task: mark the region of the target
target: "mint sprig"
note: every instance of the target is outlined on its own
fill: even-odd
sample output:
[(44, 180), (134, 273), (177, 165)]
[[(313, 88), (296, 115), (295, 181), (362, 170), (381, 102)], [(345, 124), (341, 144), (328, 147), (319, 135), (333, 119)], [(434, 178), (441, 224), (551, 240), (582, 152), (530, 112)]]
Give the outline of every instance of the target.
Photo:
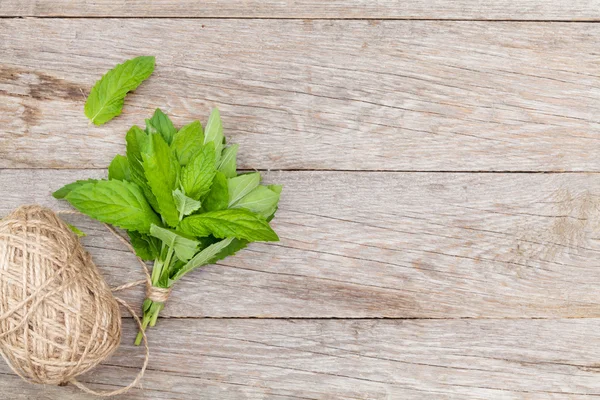
[[(127, 230), (133, 247), (140, 258), (154, 261), (151, 278), (153, 287), (168, 288), (189, 272), (234, 254), (251, 242), (280, 240), (269, 224), (276, 211), (281, 191), (280, 185), (260, 185), (261, 177), (259, 171), (238, 175), (236, 169), (237, 145), (226, 146), (220, 114), (217, 109), (212, 110), (205, 130), (197, 120), (177, 130), (167, 115), (158, 109), (147, 122), (145, 131), (135, 125), (126, 134), (127, 147), (126, 155), (117, 155), (110, 164), (108, 179), (76, 181), (56, 191), (53, 196), (65, 199), (81, 212), (95, 219)], [(155, 324), (164, 304), (146, 299), (143, 308), (143, 329)], [(139, 334), (135, 344), (142, 340)]]

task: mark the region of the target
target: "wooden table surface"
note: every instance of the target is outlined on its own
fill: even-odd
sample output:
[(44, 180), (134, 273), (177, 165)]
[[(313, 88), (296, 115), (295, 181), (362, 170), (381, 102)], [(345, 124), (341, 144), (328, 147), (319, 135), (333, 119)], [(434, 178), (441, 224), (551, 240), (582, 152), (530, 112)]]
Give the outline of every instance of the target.
[[(351, 0), (145, 1), (97, 0), (0, 0), (0, 216), (21, 204), (36, 203), (59, 209), (69, 208), (49, 195), (62, 185), (79, 178), (104, 177), (112, 155), (124, 152), (127, 127), (142, 123), (157, 106), (170, 113), (178, 126), (197, 118), (205, 122), (211, 106), (220, 107), (227, 138), (240, 145), (239, 167), (264, 171), (265, 181), (284, 184), (280, 210), (273, 224), (282, 239), (280, 243), (253, 244), (241, 253), (188, 276), (178, 284), (156, 328), (150, 331), (151, 360), (141, 389), (134, 389), (120, 399), (326, 399), (590, 399), (600, 396), (600, 28), (600, 0)], [(126, 100), (123, 115), (101, 127), (89, 126), (82, 109), (88, 91), (99, 76), (120, 61), (139, 55), (156, 55), (156, 73)], [(89, 234), (83, 241), (111, 286), (141, 278), (135, 258), (99, 224), (77, 216), (68, 220)], [(127, 317), (122, 347), (106, 364), (81, 378), (95, 388), (109, 390), (128, 384), (142, 363), (142, 350), (133, 346), (134, 322)], [(1, 362), (0, 399), (91, 399), (74, 387), (42, 387), (23, 382)], [(126, 292), (125, 299), (139, 306), (143, 289)]]

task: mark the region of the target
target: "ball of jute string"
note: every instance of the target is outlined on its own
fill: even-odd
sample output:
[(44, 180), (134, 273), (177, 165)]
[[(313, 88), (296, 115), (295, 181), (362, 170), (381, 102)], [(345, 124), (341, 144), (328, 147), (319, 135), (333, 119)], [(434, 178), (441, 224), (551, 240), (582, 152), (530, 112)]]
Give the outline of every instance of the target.
[[(138, 384), (147, 367), (149, 352), (145, 333), (143, 339), (146, 353), (144, 363), (134, 381), (126, 387), (110, 392), (97, 392), (90, 389), (74, 378), (88, 371), (110, 356), (119, 346), (121, 338), (121, 316), (118, 304), (123, 305), (132, 315), (141, 329), (141, 322), (131, 307), (124, 301), (114, 296), (87, 252), (82, 247), (77, 237), (61, 219), (50, 209), (38, 206), (22, 206), (0, 221), (0, 353), (14, 372), (29, 382), (56, 385), (73, 384), (86, 392), (101, 396), (110, 396), (123, 393)], [(146, 275), (146, 280), (126, 284), (114, 289), (115, 291), (149, 282), (149, 274), (144, 262), (140, 260)], [(117, 236), (132, 249), (127, 241), (107, 226)]]

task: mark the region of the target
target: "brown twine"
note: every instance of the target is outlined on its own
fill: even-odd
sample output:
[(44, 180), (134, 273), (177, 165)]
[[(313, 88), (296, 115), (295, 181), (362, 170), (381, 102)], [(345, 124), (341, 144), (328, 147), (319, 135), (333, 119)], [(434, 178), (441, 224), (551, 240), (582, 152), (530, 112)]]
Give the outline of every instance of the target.
[[(125, 393), (139, 383), (145, 372), (149, 359), (149, 347), (140, 319), (132, 308), (124, 301), (111, 293), (146, 283), (148, 299), (165, 302), (171, 290), (152, 287), (149, 271), (144, 261), (138, 258), (147, 279), (125, 284), (111, 289), (100, 275), (89, 254), (84, 250), (79, 241), (57, 214), (81, 214), (76, 211), (60, 211), (56, 213), (47, 208), (38, 206), (22, 206), (0, 222), (0, 353), (14, 372), (29, 382), (59, 385), (69, 382), (89, 394), (106, 397)], [(122, 305), (133, 317), (142, 332), (145, 351), (145, 359), (139, 373), (128, 386), (109, 392), (96, 392), (74, 378), (99, 364), (115, 351), (121, 340), (121, 319), (118, 304)], [(131, 252), (136, 253), (129, 242), (109, 226), (105, 225)]]

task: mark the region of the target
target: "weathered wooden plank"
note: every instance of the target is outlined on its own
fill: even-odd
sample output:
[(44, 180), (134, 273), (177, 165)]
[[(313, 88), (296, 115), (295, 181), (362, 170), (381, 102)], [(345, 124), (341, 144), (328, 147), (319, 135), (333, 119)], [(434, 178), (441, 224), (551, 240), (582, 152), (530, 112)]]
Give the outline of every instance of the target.
[[(586, 399), (596, 398), (600, 393), (599, 367), (600, 349), (593, 344), (600, 342), (600, 319), (559, 320), (228, 320), (211, 320), (162, 320), (152, 335), (150, 369), (143, 381), (144, 391), (135, 390), (123, 398), (132, 399), (397, 399)], [(109, 361), (112, 366), (104, 366), (85, 376), (83, 381), (100, 383), (103, 389), (126, 384), (141, 363), (141, 350), (131, 345), (133, 323), (125, 323), (126, 338), (121, 348)], [(5, 374), (0, 381), (0, 391), (11, 399), (87, 399), (73, 387), (54, 388), (29, 385)], [(9, 373), (7, 366), (0, 361), (0, 373)]]
[(579, 0), (567, 2), (560, 0), (496, 0), (483, 2), (471, 0), (438, 0), (434, 1), (418, 0), (345, 0), (321, 1), (317, 0), (299, 1), (253, 0), (240, 2), (232, 0), (208, 0), (200, 2), (192, 0), (156, 0), (149, 2), (138, 0), (131, 1), (105, 0), (96, 1), (78, 0), (35, 1), (31, 0), (3, 0), (0, 4), (0, 16), (135, 17), (193, 17), (206, 18), (210, 17), (241, 18), (338, 18), (415, 19), (447, 19), (488, 20), (492, 19), (513, 20), (600, 20), (600, 3), (596, 0)]
[[(600, 298), (597, 283), (600, 279), (598, 230), (600, 226), (600, 181), (597, 174), (537, 174), (273, 172), (266, 174), (266, 181), (282, 183), (284, 188), (280, 211), (273, 224), (283, 240), (273, 244), (253, 244), (238, 255), (190, 275), (177, 285), (164, 315), (184, 317), (361, 317), (440, 318), (481, 317), (600, 317)], [(105, 175), (101, 170), (0, 170), (0, 216), (21, 204), (36, 203), (61, 209), (68, 205), (50, 198), (50, 191), (77, 179)], [(112, 286), (138, 279), (142, 276), (133, 257), (100, 225), (72, 217), (72, 222), (90, 235), (83, 240)], [(140, 304), (142, 292), (141, 288), (126, 295), (130, 301)]]
[[(125, 130), (133, 124), (141, 124), (158, 105), (173, 115), (179, 125), (198, 117), (205, 120), (211, 106), (220, 106), (230, 140), (241, 144), (241, 167), (264, 169), (306, 169), (464, 171), (483, 170), (506, 171), (599, 171), (600, 100), (597, 50), (600, 46), (600, 25), (563, 23), (548, 24), (497, 22), (268, 20), (94, 19), (3, 19), (0, 28), (0, 168), (105, 168), (114, 154), (123, 150)], [(158, 67), (154, 76), (126, 101), (124, 115), (100, 128), (89, 125), (82, 111), (86, 91), (102, 73), (124, 59), (141, 54), (156, 54)]]

